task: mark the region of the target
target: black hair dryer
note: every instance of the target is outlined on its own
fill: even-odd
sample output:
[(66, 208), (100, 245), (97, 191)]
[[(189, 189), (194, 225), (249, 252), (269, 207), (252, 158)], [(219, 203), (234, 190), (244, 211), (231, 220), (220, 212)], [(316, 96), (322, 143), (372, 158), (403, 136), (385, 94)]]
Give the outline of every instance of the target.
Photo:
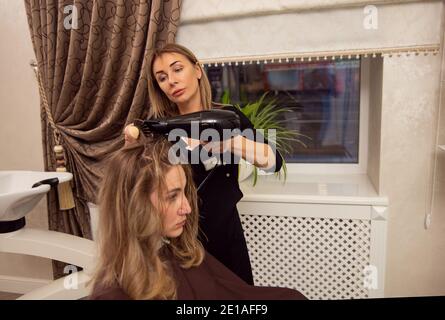
[[(226, 138), (231, 138), (234, 133), (238, 130), (240, 130), (240, 117), (233, 111), (227, 110), (211, 109), (177, 116), (164, 119), (135, 120), (134, 124), (146, 135), (153, 133), (163, 134), (168, 135), (173, 129), (183, 129), (175, 131), (179, 136), (183, 136), (199, 140), (202, 140), (201, 137), (202, 132), (207, 129), (214, 129), (218, 133), (220, 141)], [(216, 165), (200, 184), (197, 188), (198, 193), (214, 173), (216, 168), (221, 165)], [(226, 134), (224, 134), (224, 130), (230, 130)], [(197, 137), (193, 136), (197, 134)]]
[[(155, 133), (168, 135), (173, 129), (183, 129), (177, 131), (178, 135), (199, 139), (203, 131), (207, 129), (215, 129), (221, 139), (229, 135), (224, 135), (224, 130), (232, 130), (240, 129), (240, 118), (235, 112), (228, 110), (211, 109), (172, 117), (164, 119), (158, 119), (136, 120), (135, 125), (141, 129), (144, 134)], [(191, 137), (196, 134), (200, 135), (197, 137)]]

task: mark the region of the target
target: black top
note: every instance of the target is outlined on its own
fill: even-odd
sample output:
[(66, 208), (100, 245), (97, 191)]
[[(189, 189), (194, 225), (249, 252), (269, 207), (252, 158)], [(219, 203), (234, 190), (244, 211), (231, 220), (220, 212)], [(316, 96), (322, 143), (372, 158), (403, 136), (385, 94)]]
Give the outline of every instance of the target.
[[(224, 214), (232, 210), (243, 196), (238, 184), (238, 168), (239, 158), (231, 154), (231, 164), (221, 165), (213, 170), (216, 170), (205, 183), (200, 190), (198, 194), (201, 200), (205, 200), (200, 206), (200, 208), (213, 210), (216, 209), (224, 213), (213, 218), (225, 220)], [(246, 129), (252, 129), (256, 141), (263, 139), (264, 143), (269, 144), (266, 138), (263, 137), (261, 133), (256, 131), (250, 121), (239, 109), (232, 106), (226, 106), (222, 109), (233, 111), (237, 113), (240, 119), (240, 126), (242, 131)], [(201, 183), (212, 170), (207, 170), (201, 160), (199, 164), (192, 164), (195, 185), (198, 187)], [(282, 166), (282, 157), (277, 150), (276, 155), (276, 167), (269, 171), (273, 171), (278, 172)], [(203, 147), (201, 146), (194, 150), (201, 152)], [(224, 159), (224, 155), (219, 155), (219, 159)], [(248, 139), (253, 138), (243, 134)], [(272, 146), (274, 150), (276, 147)]]
[[(199, 156), (203, 147), (200, 146), (188, 152), (189, 160), (193, 159), (192, 152), (199, 152), (198, 156), (194, 154), (195, 159), (199, 159), (199, 164), (191, 164), (195, 184), (197, 188), (212, 171), (212, 175), (204, 183), (198, 193), (198, 202), (200, 214), (199, 224), (200, 230), (200, 239), (206, 250), (249, 284), (253, 284), (250, 262), (242, 227), (236, 205), (243, 196), (238, 183), (238, 158), (232, 154), (216, 155), (222, 160), (229, 156), (231, 160), (230, 164), (222, 164), (208, 171)], [(241, 130), (252, 129), (254, 137), (243, 134), (247, 139), (253, 139), (269, 143), (260, 133), (255, 131), (251, 122), (240, 110), (232, 106), (226, 106), (222, 108), (236, 112), (240, 119)], [(282, 156), (276, 151), (276, 163), (274, 171), (278, 172), (282, 166)], [(213, 156), (208, 154), (207, 159)]]

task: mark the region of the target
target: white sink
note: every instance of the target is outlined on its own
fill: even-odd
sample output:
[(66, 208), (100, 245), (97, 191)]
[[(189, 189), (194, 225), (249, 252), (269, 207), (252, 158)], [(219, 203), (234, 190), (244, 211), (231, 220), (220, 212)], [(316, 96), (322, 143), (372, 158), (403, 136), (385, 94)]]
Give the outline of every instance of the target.
[(40, 200), (50, 189), (50, 185), (44, 184), (34, 188), (32, 188), (33, 184), (45, 179), (58, 178), (60, 183), (68, 181), (72, 179), (72, 174), (67, 172), (50, 172), (28, 171), (0, 171), (0, 221), (12, 221), (20, 219), (26, 215)]
[(0, 252), (35, 256), (64, 262), (74, 267), (81, 267), (82, 271), (71, 273), (48, 284), (27, 292), (19, 299), (82, 299), (91, 293), (90, 280), (95, 269), (96, 257), (96, 247), (93, 241), (66, 233), (46, 230), (42, 230), (25, 227), (25, 216), (52, 187), (46, 183), (33, 188), (34, 184), (43, 180), (58, 178), (59, 183), (70, 181), (73, 177), (71, 173), (61, 172), (6, 171), (0, 171), (0, 224), (3, 228), (0, 233)]

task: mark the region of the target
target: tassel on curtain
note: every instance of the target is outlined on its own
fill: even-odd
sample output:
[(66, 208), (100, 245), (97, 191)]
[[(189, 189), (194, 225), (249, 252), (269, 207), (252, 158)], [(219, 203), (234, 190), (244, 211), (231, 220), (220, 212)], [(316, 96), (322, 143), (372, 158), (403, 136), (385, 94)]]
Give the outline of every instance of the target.
[[(53, 143), (55, 143), (54, 150), (55, 154), (56, 166), (56, 172), (67, 172), (67, 163), (66, 158), (60, 136), (60, 132), (57, 128), (53, 118), (51, 114), (45, 92), (42, 83), (41, 75), (39, 71), (35, 62), (31, 62), (38, 84), (39, 92), (46, 115), (46, 116), (53, 131)], [(59, 209), (62, 210), (66, 210), (73, 209), (75, 206), (71, 183), (72, 182), (68, 181), (63, 183), (58, 184), (57, 189)]]

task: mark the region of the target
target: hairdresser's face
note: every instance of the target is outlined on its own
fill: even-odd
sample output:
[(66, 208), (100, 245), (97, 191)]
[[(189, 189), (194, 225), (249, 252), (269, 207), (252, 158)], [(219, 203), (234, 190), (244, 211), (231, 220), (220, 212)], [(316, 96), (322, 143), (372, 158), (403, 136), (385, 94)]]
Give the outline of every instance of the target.
[(163, 222), (164, 237), (174, 238), (177, 237), (182, 233), (188, 214), (191, 213), (191, 208), (185, 194), (186, 178), (183, 168), (177, 164), (171, 168), (166, 175), (166, 182), (167, 190), (160, 192), (157, 191), (151, 194), (151, 201), (157, 208), (160, 200), (164, 203)]
[(200, 79), (202, 75), (201, 69), (198, 65), (194, 64), (186, 57), (178, 53), (165, 53), (155, 59), (153, 65), (153, 74), (159, 86), (168, 98), (171, 101), (175, 103), (179, 106), (187, 103), (200, 95), (198, 79)]

